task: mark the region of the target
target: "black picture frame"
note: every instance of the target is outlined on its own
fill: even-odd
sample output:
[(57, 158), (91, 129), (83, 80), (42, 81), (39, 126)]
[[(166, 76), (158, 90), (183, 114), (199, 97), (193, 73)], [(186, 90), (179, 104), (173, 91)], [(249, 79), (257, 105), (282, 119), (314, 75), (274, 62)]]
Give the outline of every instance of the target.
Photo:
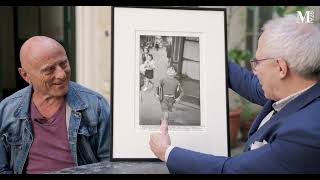
[[(211, 107), (213, 112), (207, 112), (212, 103), (205, 103), (206, 110), (200, 110), (207, 114), (220, 114), (216, 120), (218, 125), (215, 130), (220, 131), (222, 133), (206, 135), (207, 140), (218, 139), (224, 139), (217, 143), (211, 142), (215, 148), (211, 153), (207, 149), (197, 148), (186, 145), (185, 148), (197, 151), (219, 155), (230, 156), (228, 109), (228, 92), (227, 81), (228, 75), (226, 21), (226, 9), (220, 8), (201, 8), (179, 7), (120, 7), (112, 6), (112, 26), (111, 75), (112, 79), (111, 88), (111, 103), (112, 107), (111, 118), (111, 161), (159, 161), (152, 153), (149, 147), (149, 135), (153, 132), (157, 132), (159, 128), (146, 130), (145, 134), (141, 136), (136, 134), (142, 133), (134, 129), (134, 123), (137, 116), (135, 101), (135, 90), (139, 83), (138, 76), (133, 73), (135, 71), (129, 68), (137, 69), (134, 61), (139, 57), (137, 54), (137, 42), (136, 33), (134, 29), (141, 30), (156, 26), (157, 20), (150, 22), (149, 20), (150, 25), (146, 28), (137, 26), (132, 28), (138, 22), (146, 20), (138, 18), (150, 14), (146, 19), (158, 19), (162, 26), (155, 32), (161, 32), (165, 31), (172, 32), (182, 32), (179, 28), (176, 30), (172, 27), (164, 28), (163, 23), (173, 24), (169, 21), (174, 21), (178, 22), (179, 18), (175, 20), (171, 15), (178, 11), (177, 16), (188, 16), (188, 14), (202, 14), (202, 18), (208, 14), (207, 21), (201, 21), (205, 30), (206, 23), (215, 28), (214, 32), (200, 32), (201, 36), (200, 42), (204, 41), (205, 51), (200, 59), (206, 59), (206, 64), (200, 66), (205, 67), (212, 65), (213, 69), (220, 72), (213, 72), (208, 69), (204, 70), (205, 75), (199, 75), (204, 79), (213, 74), (212, 79), (218, 81), (219, 90), (215, 97), (211, 96), (201, 95), (201, 99), (208, 101), (207, 98), (221, 98), (221, 103), (218, 99), (214, 104), (214, 107)], [(208, 60), (212, 55), (207, 55), (209, 48), (206, 44), (210, 44), (207, 39), (208, 35), (218, 39), (214, 45), (217, 56), (215, 64)], [(204, 94), (209, 94), (213, 87), (207, 89), (205, 84), (201, 89), (206, 89)], [(208, 115), (206, 122), (211, 123), (211, 127), (213, 126), (209, 119), (212, 119), (213, 115)], [(169, 128), (169, 133), (174, 140), (174, 136), (180, 136), (178, 132), (171, 134)], [(213, 17), (216, 17), (219, 23), (215, 24)], [(189, 21), (199, 22), (196, 18), (191, 19)], [(203, 120), (206, 117), (201, 117), (201, 124)], [(209, 142), (202, 146), (209, 146)], [(141, 151), (148, 153), (141, 155)], [(150, 31), (155, 31), (153, 27)], [(124, 39), (118, 38), (126, 36)], [(164, 17), (164, 21), (160, 20)], [(134, 136), (143, 138), (136, 138)], [(221, 112), (217, 109), (220, 108)], [(213, 33), (218, 32), (218, 34)]]

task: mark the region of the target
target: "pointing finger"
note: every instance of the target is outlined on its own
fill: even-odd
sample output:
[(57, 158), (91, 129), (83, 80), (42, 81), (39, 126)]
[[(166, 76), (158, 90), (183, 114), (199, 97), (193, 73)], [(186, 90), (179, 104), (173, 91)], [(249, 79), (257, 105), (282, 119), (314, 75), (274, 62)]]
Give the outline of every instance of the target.
[(161, 120), (160, 131), (162, 134), (168, 134), (168, 124), (167, 120)]

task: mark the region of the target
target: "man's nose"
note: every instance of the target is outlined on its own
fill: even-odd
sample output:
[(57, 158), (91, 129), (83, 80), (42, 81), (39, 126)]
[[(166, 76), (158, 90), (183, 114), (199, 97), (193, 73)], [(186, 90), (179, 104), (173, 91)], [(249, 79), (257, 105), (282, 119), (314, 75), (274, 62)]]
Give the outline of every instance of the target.
[(56, 75), (55, 73), (56, 78), (61, 79), (65, 79), (66, 75), (66, 73), (64, 69), (59, 66), (58, 66), (56, 70)]

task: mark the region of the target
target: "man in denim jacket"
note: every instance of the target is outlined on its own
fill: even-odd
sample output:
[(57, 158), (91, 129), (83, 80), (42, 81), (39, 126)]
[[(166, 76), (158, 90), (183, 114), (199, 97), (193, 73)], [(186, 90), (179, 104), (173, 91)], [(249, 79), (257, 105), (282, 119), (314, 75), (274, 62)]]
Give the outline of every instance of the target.
[(99, 94), (75, 83), (70, 81), (70, 75), (71, 71), (66, 53), (61, 44), (50, 38), (42, 36), (36, 36), (27, 40), (21, 48), (20, 53), (21, 68), (19, 68), (19, 72), (23, 79), (29, 83), (30, 85), (5, 99), (0, 103), (0, 173), (43, 173), (75, 166), (109, 160), (110, 128), (109, 117), (110, 111), (108, 102)]

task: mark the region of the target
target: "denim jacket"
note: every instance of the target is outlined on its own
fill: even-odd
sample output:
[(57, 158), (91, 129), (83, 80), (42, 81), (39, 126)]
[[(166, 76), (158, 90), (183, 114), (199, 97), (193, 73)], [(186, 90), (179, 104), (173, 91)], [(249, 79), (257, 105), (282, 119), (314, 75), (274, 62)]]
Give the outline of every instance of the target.
[[(69, 84), (69, 89), (66, 96), (67, 106), (70, 107), (70, 117), (68, 120), (68, 138), (72, 157), (76, 165), (80, 165), (109, 160), (110, 152), (110, 108), (108, 102), (99, 94), (82, 86), (70, 81)], [(10, 173), (21, 174), (23, 171), (31, 145), (33, 141), (33, 131), (29, 113), (29, 109), (32, 91), (32, 86), (30, 85), (3, 100), (0, 104), (0, 173)]]

